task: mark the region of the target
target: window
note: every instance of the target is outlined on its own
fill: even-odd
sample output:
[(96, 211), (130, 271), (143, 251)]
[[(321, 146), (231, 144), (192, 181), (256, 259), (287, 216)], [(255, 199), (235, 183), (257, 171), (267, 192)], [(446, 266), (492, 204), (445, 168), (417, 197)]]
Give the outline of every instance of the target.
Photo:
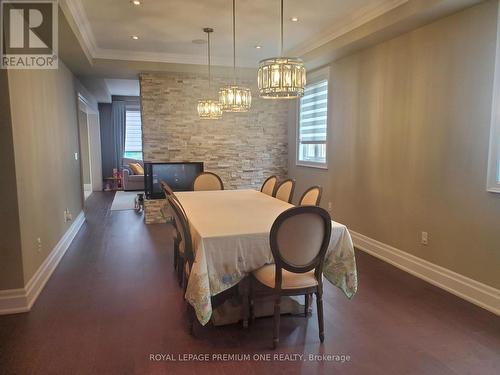
[(142, 160), (142, 134), (141, 113), (139, 109), (132, 109), (126, 108), (126, 127), (125, 142), (124, 157)]
[(325, 79), (323, 74), (321, 79), (314, 81), (305, 87), (304, 96), (300, 99), (297, 138), (297, 165), (327, 168), (327, 163), (326, 154), (327, 146), (326, 142), (327, 138), (327, 119), (328, 97), (328, 79)]

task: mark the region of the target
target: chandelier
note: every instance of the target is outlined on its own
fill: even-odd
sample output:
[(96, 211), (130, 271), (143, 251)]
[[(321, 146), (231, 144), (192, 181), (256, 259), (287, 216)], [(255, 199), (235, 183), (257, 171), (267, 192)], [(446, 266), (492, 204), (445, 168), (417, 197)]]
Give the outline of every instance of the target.
[[(220, 104), (218, 100), (208, 99), (202, 99), (198, 101), (197, 109), (198, 113), (200, 119), (220, 119), (222, 116), (222, 109)], [(207, 33), (208, 49), (208, 93), (210, 93), (211, 83), (211, 75), (210, 52), (210, 34), (214, 30), (211, 28), (204, 28), (203, 31)]]
[(235, 0), (232, 0), (232, 7), (233, 47), (233, 84), (222, 87), (219, 91), (219, 101), (224, 112), (245, 112), (249, 110), (251, 106), (251, 90), (245, 87), (236, 85), (236, 59), (235, 26)]
[(264, 59), (259, 62), (258, 79), (258, 83), (259, 93), (262, 98), (277, 99), (290, 99), (304, 96), (304, 87), (306, 83), (306, 71), (302, 60), (298, 58), (283, 57), (283, 0), (281, 0), (281, 6), (280, 10), (281, 24), (280, 35), (281, 33), (280, 48), (280, 57)]

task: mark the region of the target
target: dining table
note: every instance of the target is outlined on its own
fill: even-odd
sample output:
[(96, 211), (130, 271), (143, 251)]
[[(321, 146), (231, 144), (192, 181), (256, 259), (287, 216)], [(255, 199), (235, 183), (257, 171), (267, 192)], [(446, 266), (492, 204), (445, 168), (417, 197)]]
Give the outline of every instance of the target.
[[(230, 190), (175, 192), (187, 216), (191, 233), (195, 258), (188, 280), (185, 297), (189, 304), (193, 306), (197, 318), (202, 325), (208, 324), (212, 316), (212, 298), (238, 284), (252, 272), (267, 264), (274, 263), (269, 241), (270, 231), (275, 220), (281, 213), (294, 206), (259, 191), (248, 189)], [(343, 291), (344, 295), (349, 299), (357, 292), (357, 273), (354, 249), (351, 237), (346, 226), (332, 220), (332, 229), (330, 241), (325, 258), (323, 273), (324, 278)]]

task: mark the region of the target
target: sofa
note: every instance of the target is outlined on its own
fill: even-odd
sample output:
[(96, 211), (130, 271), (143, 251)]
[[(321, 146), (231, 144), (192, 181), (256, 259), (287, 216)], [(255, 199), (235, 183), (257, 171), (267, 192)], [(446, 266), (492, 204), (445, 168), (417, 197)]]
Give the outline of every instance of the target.
[(133, 171), (129, 167), (129, 163), (139, 163), (144, 169), (144, 165), (142, 160), (138, 160), (129, 158), (122, 158), (122, 182), (124, 191), (144, 190), (144, 175), (137, 175), (133, 173)]

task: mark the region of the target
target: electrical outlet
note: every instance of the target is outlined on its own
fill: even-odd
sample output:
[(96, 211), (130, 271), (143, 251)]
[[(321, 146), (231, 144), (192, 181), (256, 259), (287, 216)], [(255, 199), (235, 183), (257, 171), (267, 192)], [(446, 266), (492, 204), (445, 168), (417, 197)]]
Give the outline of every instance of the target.
[(37, 251), (40, 252), (42, 251), (42, 241), (40, 237), (38, 237), (36, 243), (37, 241)]
[(72, 215), (70, 211), (66, 208), (64, 212), (64, 221), (67, 222), (72, 221)]
[(328, 202), (328, 211), (332, 211), (332, 202), (330, 202), (332, 201)]
[(421, 232), (421, 244), (424, 245), (428, 245), (429, 239), (429, 237), (428, 232)]
[(78, 160), (78, 154), (76, 151), (74, 154), (74, 159), (77, 160)]

